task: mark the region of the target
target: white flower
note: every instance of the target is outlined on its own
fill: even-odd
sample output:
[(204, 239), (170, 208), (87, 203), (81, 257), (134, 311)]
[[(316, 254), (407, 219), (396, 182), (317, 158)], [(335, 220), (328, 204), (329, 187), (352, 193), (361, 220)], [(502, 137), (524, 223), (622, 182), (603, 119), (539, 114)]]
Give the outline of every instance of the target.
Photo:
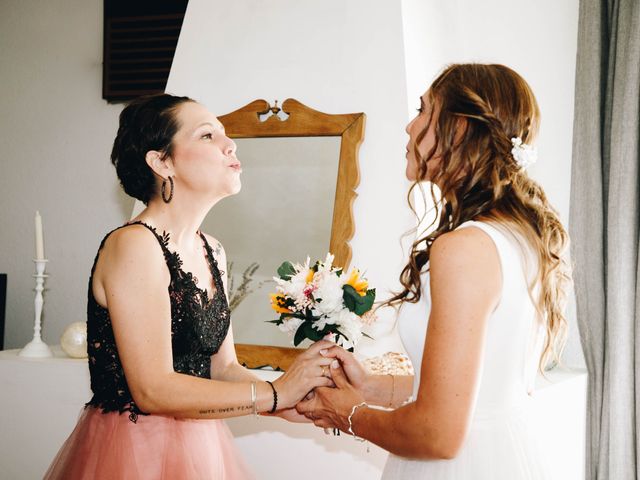
[(314, 308), (319, 314), (330, 315), (337, 312), (343, 308), (343, 296), (342, 281), (336, 274), (326, 270), (319, 269), (314, 278), (314, 283), (316, 287), (314, 294), (316, 301)]
[(362, 337), (362, 328), (363, 324), (361, 320), (357, 315), (345, 308), (339, 312), (336, 324), (338, 325), (339, 331), (344, 335), (341, 335), (338, 343), (346, 349), (354, 347)]
[(299, 326), (304, 322), (302, 319), (293, 317), (287, 317), (282, 323), (278, 325), (279, 329), (284, 332), (291, 335), (295, 334)]
[(515, 137), (510, 139), (513, 146), (511, 153), (518, 166), (522, 169), (526, 169), (537, 161), (537, 151), (534, 147), (527, 144), (523, 143), (521, 137)]
[(337, 320), (338, 320), (337, 315), (321, 315), (318, 319), (314, 321), (312, 325), (315, 329), (319, 331), (324, 329), (326, 325), (331, 324), (336, 324)]
[(374, 319), (371, 313), (363, 319), (346, 308), (344, 302), (344, 284), (351, 281), (355, 284), (358, 274), (356, 270), (354, 275), (340, 275), (342, 269), (331, 266), (335, 256), (329, 253), (325, 258), (324, 262), (319, 262), (311, 269), (309, 256), (304, 264), (296, 264), (284, 263), (283, 268), (292, 275), (287, 280), (274, 276), (277, 294), (272, 294), (272, 302), (277, 301), (273, 308), (278, 312), (288, 313), (289, 309), (295, 312), (304, 312), (305, 317), (309, 317), (309, 311), (313, 318), (303, 319), (281, 315), (282, 322), (277, 327), (282, 331), (293, 336), (304, 323), (310, 320), (312, 327), (317, 331), (324, 331), (329, 324), (336, 333), (331, 335), (343, 348), (351, 349), (356, 345), (363, 335), (362, 330), (365, 319), (369, 322)]
[(332, 263), (334, 259), (334, 255), (330, 253), (328, 253), (326, 257), (324, 262), (319, 262), (318, 268), (318, 272), (326, 272), (328, 273), (332, 271)]

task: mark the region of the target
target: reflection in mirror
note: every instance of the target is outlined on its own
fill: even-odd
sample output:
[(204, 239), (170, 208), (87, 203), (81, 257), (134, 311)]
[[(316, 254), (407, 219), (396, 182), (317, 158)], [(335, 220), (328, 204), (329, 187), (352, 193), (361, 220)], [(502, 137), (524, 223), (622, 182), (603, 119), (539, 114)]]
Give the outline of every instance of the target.
[[(291, 338), (268, 321), (279, 317), (270, 307), (269, 294), (275, 292), (275, 283), (272, 279), (282, 261), (303, 262), (309, 255), (312, 262), (325, 257), (330, 248), (333, 211), (340, 154), (341, 136), (325, 137), (284, 137), (235, 139), (238, 157), (242, 165), (242, 189), (239, 194), (224, 199), (213, 208), (202, 224), (202, 231), (213, 233), (225, 248), (228, 262), (230, 266), (229, 291), (235, 342), (279, 346), (291, 346)], [(251, 280), (243, 286), (243, 276)]]

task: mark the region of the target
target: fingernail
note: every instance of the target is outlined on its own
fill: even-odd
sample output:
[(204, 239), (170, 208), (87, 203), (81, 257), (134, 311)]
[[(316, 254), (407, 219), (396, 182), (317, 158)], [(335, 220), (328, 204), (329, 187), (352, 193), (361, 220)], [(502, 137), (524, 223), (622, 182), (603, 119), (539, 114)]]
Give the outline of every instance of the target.
[(326, 356), (327, 350), (327, 349), (321, 349), (319, 353), (324, 356), (325, 354)]
[(337, 360), (333, 360), (331, 364), (331, 368), (336, 369), (339, 367), (339, 362)]

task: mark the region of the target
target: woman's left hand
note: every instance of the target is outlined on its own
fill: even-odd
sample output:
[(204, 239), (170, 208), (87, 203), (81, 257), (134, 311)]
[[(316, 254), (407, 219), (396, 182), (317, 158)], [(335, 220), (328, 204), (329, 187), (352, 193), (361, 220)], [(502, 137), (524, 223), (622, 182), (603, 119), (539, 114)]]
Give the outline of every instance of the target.
[(365, 400), (360, 392), (350, 384), (344, 371), (338, 361), (334, 360), (331, 365), (331, 375), (335, 384), (335, 388), (327, 387), (319, 387), (314, 390), (314, 396), (310, 399), (299, 402), (296, 406), (297, 411), (313, 421), (316, 426), (324, 428), (338, 428), (344, 432), (348, 432), (349, 428), (348, 418), (354, 405), (359, 404)]

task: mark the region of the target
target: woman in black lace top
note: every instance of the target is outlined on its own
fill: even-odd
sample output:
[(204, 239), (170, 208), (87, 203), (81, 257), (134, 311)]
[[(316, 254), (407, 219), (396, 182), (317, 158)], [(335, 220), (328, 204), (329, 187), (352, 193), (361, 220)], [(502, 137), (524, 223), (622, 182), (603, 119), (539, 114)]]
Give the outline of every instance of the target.
[(331, 344), (321, 341), (305, 351), (287, 372), (271, 384), (262, 381), (237, 363), (226, 295), (225, 254), (220, 242), (198, 230), (202, 220), (219, 200), (240, 191), (240, 167), (234, 142), (225, 135), (224, 128), (212, 113), (189, 98), (163, 94), (135, 100), (123, 110), (111, 157), (124, 191), (148, 206), (135, 220), (108, 233), (102, 241), (92, 269), (88, 289), (88, 353), (93, 395), (73, 432), (56, 457), (44, 478), (64, 479), (171, 478), (241, 479), (250, 477), (233, 444), (231, 435), (221, 418), (275, 411), (285, 418), (296, 419), (294, 405), (315, 387), (333, 384), (323, 375), (330, 360), (318, 352)]

